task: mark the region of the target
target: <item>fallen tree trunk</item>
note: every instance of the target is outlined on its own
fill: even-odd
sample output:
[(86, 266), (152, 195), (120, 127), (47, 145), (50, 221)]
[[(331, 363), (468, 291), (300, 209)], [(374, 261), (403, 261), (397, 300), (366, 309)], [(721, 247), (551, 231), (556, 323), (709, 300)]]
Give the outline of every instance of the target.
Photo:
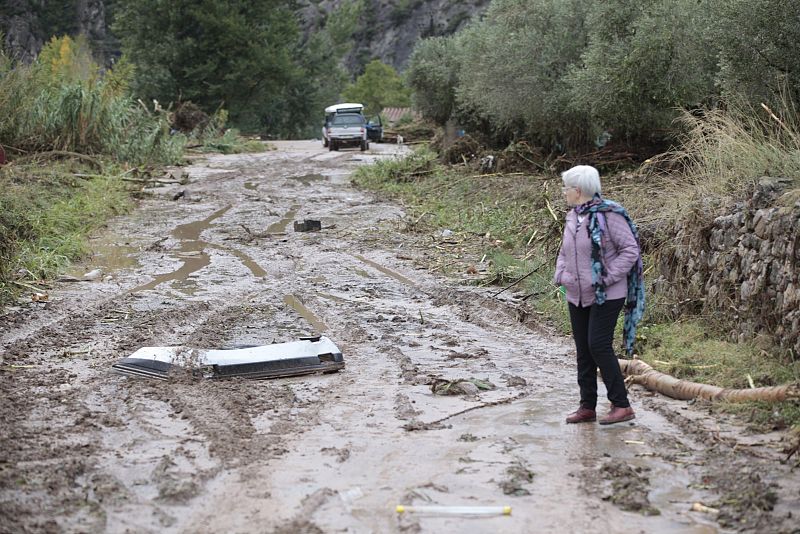
[(793, 399), (800, 399), (800, 384), (792, 384), (780, 386), (745, 389), (730, 389), (682, 380), (657, 371), (641, 360), (626, 360), (620, 359), (619, 363), (623, 374), (627, 375), (626, 382), (642, 385), (646, 388), (679, 400), (689, 400), (697, 398), (712, 400), (722, 400), (732, 402), (755, 401), (778, 402)]

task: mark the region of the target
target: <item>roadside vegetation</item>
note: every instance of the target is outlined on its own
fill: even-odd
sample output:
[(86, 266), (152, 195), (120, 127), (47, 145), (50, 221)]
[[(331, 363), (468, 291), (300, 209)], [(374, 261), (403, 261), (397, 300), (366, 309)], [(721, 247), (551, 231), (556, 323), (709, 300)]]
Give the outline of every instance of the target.
[(503, 148), (511, 141), (524, 139), (548, 152), (587, 153), (610, 139), (617, 149), (634, 148), (646, 160), (648, 150), (659, 152), (673, 144), (682, 124), (674, 122), (684, 110), (714, 109), (723, 100), (741, 98), (757, 107), (761, 102), (776, 109), (785, 96), (796, 103), (800, 94), (800, 53), (793, 43), (800, 39), (800, 25), (796, 16), (788, 16), (786, 3), (781, 0), (715, 2), (711, 0), (665, 0), (638, 2), (624, 0), (588, 3), (577, 0), (493, 0), (484, 16), (457, 34), (420, 40), (413, 52), (407, 72), (416, 106), (428, 117), (442, 124), (452, 119), (486, 145)]
[[(658, 255), (671, 245), (669, 230), (681, 217), (699, 212), (709, 221), (752, 192), (753, 176), (795, 176), (793, 199), (800, 193), (799, 127), (791, 121), (793, 110), (789, 107), (768, 111), (745, 106), (732, 106), (700, 116), (686, 112), (683, 119), (689, 126), (678, 148), (639, 165), (603, 172), (604, 195), (623, 203), (641, 227), (649, 305), (636, 344), (638, 356), (658, 370), (683, 379), (730, 388), (758, 387), (800, 382), (800, 360), (795, 355), (755, 341), (733, 342), (727, 332), (736, 331), (736, 318), (727, 312), (693, 315), (679, 309), (680, 291), (667, 294), (653, 289), (659, 277)], [(408, 231), (437, 237), (434, 241), (457, 241), (462, 252), (436, 268), (469, 284), (508, 286), (525, 276), (513, 288), (516, 296), (559, 333), (568, 334), (569, 325), (564, 298), (551, 282), (566, 209), (561, 194), (557, 164), (544, 171), (521, 167), (498, 172), (481, 172), (480, 154), (451, 165), (427, 146), (402, 159), (383, 161), (355, 172), (355, 184), (396, 198), (407, 207)], [(790, 401), (775, 405), (756, 403), (718, 405), (721, 409), (745, 414), (758, 428), (800, 426), (800, 402)]]
[[(607, 2), (494, 0), (484, 16), (453, 36), (426, 38), (416, 45), (407, 73), (416, 108), (428, 119), (452, 131), (461, 129), (466, 136), (433, 141), (445, 165), (432, 164), (431, 172), (415, 173), (415, 159), (381, 165), (411, 166), (406, 170), (365, 170), (356, 178), (359, 184), (400, 196), (409, 206), (416, 227), (445, 225), (456, 232), (491, 231), (504, 244), (498, 248), (487, 242), (475, 255), (493, 260), (485, 279), (506, 285), (535, 270), (519, 284), (528, 303), (566, 333), (567, 319), (559, 293), (548, 287), (565, 208), (560, 200), (558, 172), (574, 164), (593, 164), (602, 170), (605, 196), (623, 202), (638, 224), (642, 235), (649, 303), (637, 350), (656, 369), (687, 379), (733, 388), (800, 382), (800, 355), (757, 336), (735, 339), (740, 327), (736, 310), (708, 308), (703, 294), (692, 294), (680, 283), (665, 285), (676, 244), (676, 228), (695, 233), (700, 242), (717, 217), (726, 216), (751, 198), (761, 177), (781, 178), (784, 190), (776, 204), (790, 210), (800, 198), (800, 128), (796, 105), (800, 100), (800, 54), (793, 44), (800, 36), (797, 16), (789, 17), (781, 0), (719, 2), (676, 0), (637, 2), (614, 0)], [(800, 404), (788, 402), (772, 407), (746, 405), (760, 425), (800, 425)], [(775, 306), (767, 306), (764, 324), (775, 324)], [(436, 196), (421, 193), (435, 187)]]
[(123, 61), (110, 70), (102, 70), (93, 60), (85, 39), (54, 38), (43, 48), (36, 61), (29, 65), (17, 63), (0, 52), (0, 143), (8, 162), (0, 168), (0, 305), (9, 304), (22, 293), (44, 294), (45, 284), (86, 253), (86, 237), (111, 217), (132, 208), (131, 192), (142, 185), (124, 181), (124, 176), (136, 170), (180, 163), (188, 142), (206, 150), (238, 152), (265, 148), (263, 143), (244, 140), (233, 131), (226, 131), (224, 109), (212, 119), (201, 120), (202, 128), (188, 128), (184, 134), (173, 126), (175, 114), (153, 102), (149, 105), (133, 97), (129, 87), (134, 75), (133, 65)]

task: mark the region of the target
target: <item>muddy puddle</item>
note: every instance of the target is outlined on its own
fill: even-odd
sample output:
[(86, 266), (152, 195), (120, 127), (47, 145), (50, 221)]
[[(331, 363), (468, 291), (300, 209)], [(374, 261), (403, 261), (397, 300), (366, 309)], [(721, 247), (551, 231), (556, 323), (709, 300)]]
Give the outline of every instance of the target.
[(253, 277), (259, 278), (267, 276), (267, 272), (252, 258), (240, 250), (213, 244), (200, 239), (201, 234), (206, 230), (212, 227), (212, 223), (224, 215), (231, 209), (230, 205), (217, 210), (205, 219), (177, 226), (172, 233), (172, 237), (178, 241), (178, 246), (169, 251), (171, 256), (182, 263), (178, 269), (155, 277), (152, 281), (134, 288), (130, 293), (136, 293), (153, 289), (171, 281), (170, 287), (191, 296), (197, 291), (198, 283), (190, 277), (207, 266), (211, 263), (211, 258), (207, 250), (212, 249), (236, 257), (249, 270)]
[(99, 268), (102, 273), (114, 273), (125, 270), (134, 269), (140, 265), (137, 256), (140, 249), (134, 245), (114, 240), (113, 236), (106, 236), (102, 239), (90, 240), (89, 247), (91, 251), (88, 257), (79, 264), (74, 265), (67, 271), (66, 276), (80, 279), (88, 272)]
[[(800, 483), (791, 463), (776, 461), (778, 445), (735, 447), (745, 431), (720, 421), (687, 424), (681, 414), (702, 410), (632, 388), (635, 423), (615, 426), (566, 425), (562, 419), (578, 402), (571, 340), (526, 329), (509, 303), (486, 304), (492, 291), (461, 286), (436, 272), (417, 268), (432, 252), (423, 236), (396, 233), (402, 209), (349, 186), (349, 174), (366, 159), (393, 157), (402, 147), (374, 144), (369, 154), (330, 153), (317, 142), (275, 142), (276, 150), (260, 154), (213, 156), (191, 165), (191, 193), (203, 202), (174, 204), (169, 194), (144, 202), (138, 214), (112, 222), (109, 243), (123, 247), (108, 253), (113, 284), (69, 284), (48, 303), (6, 318), (0, 336), (0, 532), (284, 532), (473, 532), (477, 533), (560, 532), (653, 533), (792, 532), (800, 502)], [(143, 346), (227, 347), (268, 344), (323, 333), (341, 347), (346, 366), (340, 372), (263, 381), (199, 380), (190, 375), (156, 383), (111, 374), (109, 364)], [(512, 515), (475, 518), (397, 514), (397, 504), (453, 506), (511, 505)], [(300, 213), (335, 219), (337, 228), (307, 235), (288, 228)], [(434, 394), (433, 383), (475, 379), (493, 388), (454, 395)], [(243, 227), (267, 231), (264, 235), (243, 240)], [(691, 511), (698, 502), (719, 513)], [(767, 437), (747, 435), (756, 444)]]
[(311, 312), (297, 296), (293, 295), (287, 295), (283, 298), (283, 302), (290, 307), (311, 325), (316, 333), (325, 333), (329, 328), (315, 315)]
[(279, 221), (271, 224), (267, 227), (266, 232), (268, 234), (273, 234), (273, 235), (286, 233), (288, 225), (293, 222), (300, 208), (300, 205), (294, 204)]

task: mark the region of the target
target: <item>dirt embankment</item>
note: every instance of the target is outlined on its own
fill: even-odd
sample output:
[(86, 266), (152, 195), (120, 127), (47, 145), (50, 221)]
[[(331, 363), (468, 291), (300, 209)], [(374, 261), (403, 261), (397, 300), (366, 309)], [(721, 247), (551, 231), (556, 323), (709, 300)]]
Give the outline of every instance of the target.
[[(800, 498), (796, 467), (780, 461), (783, 435), (748, 435), (726, 421), (710, 421), (701, 409), (633, 389), (636, 423), (604, 428), (594, 425), (566, 426), (562, 418), (577, 402), (571, 344), (526, 327), (512, 296), (500, 302), (481, 289), (453, 284), (424, 268), (433, 251), (426, 240), (398, 232), (403, 210), (351, 188), (346, 177), (356, 165), (392, 156), (390, 147), (375, 144), (369, 153), (324, 151), (319, 143), (278, 143), (279, 150), (262, 154), (212, 157), (189, 168), (191, 181), (178, 201), (172, 188), (155, 189), (134, 214), (117, 220), (96, 243), (97, 256), (84, 269), (101, 268), (108, 275), (95, 282), (60, 284), (47, 302), (18, 307), (0, 318), (0, 532), (440, 532), (466, 529), (475, 532), (570, 531), (638, 532), (793, 531)], [(143, 346), (176, 345), (211, 348), (289, 341), (311, 332), (323, 332), (341, 347), (348, 367), (336, 374), (263, 381), (209, 381), (185, 377), (161, 383), (110, 374), (110, 364)], [(472, 519), (395, 513), (395, 505), (510, 505), (513, 515)], [(436, 380), (475, 379), (457, 395), (435, 395), (430, 386)], [(293, 220), (320, 219), (321, 232), (293, 232)], [(694, 503), (703, 503), (707, 511), (691, 511)]]

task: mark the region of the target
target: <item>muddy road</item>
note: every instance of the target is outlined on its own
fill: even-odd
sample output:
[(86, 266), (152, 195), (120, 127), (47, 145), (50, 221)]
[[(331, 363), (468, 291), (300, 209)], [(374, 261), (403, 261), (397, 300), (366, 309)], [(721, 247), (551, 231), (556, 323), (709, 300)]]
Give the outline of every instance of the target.
[[(276, 150), (254, 155), (213, 156), (189, 166), (190, 184), (153, 189), (133, 214), (118, 219), (94, 241), (95, 257), (81, 269), (104, 271), (95, 282), (57, 283), (47, 301), (9, 309), (0, 319), (0, 532), (492, 532), (658, 532), (793, 531), (800, 508), (799, 469), (784, 461), (782, 434), (752, 435), (728, 422), (710, 419), (701, 407), (670, 401), (635, 388), (631, 395), (638, 417), (631, 425), (565, 425), (562, 419), (578, 402), (571, 340), (549, 336), (526, 320), (511, 297), (499, 302), (489, 291), (456, 283), (423, 266), (435, 249), (431, 237), (402, 234), (403, 209), (351, 188), (348, 176), (356, 166), (394, 156), (399, 147), (375, 144), (366, 154), (357, 151), (327, 152), (318, 142), (280, 142)], [(259, 381), (180, 378), (163, 382), (113, 375), (110, 364), (143, 346), (180, 345), (212, 349), (288, 341), (317, 332), (325, 334), (341, 347), (347, 367), (338, 373)], [(511, 516), (472, 518), (395, 513), (396, 505), (511, 505)], [(429, 384), (434, 378), (487, 380), (497, 387), (473, 395), (435, 396)], [(293, 232), (293, 220), (321, 219), (322, 232)], [(696, 502), (720, 511), (691, 511)]]

